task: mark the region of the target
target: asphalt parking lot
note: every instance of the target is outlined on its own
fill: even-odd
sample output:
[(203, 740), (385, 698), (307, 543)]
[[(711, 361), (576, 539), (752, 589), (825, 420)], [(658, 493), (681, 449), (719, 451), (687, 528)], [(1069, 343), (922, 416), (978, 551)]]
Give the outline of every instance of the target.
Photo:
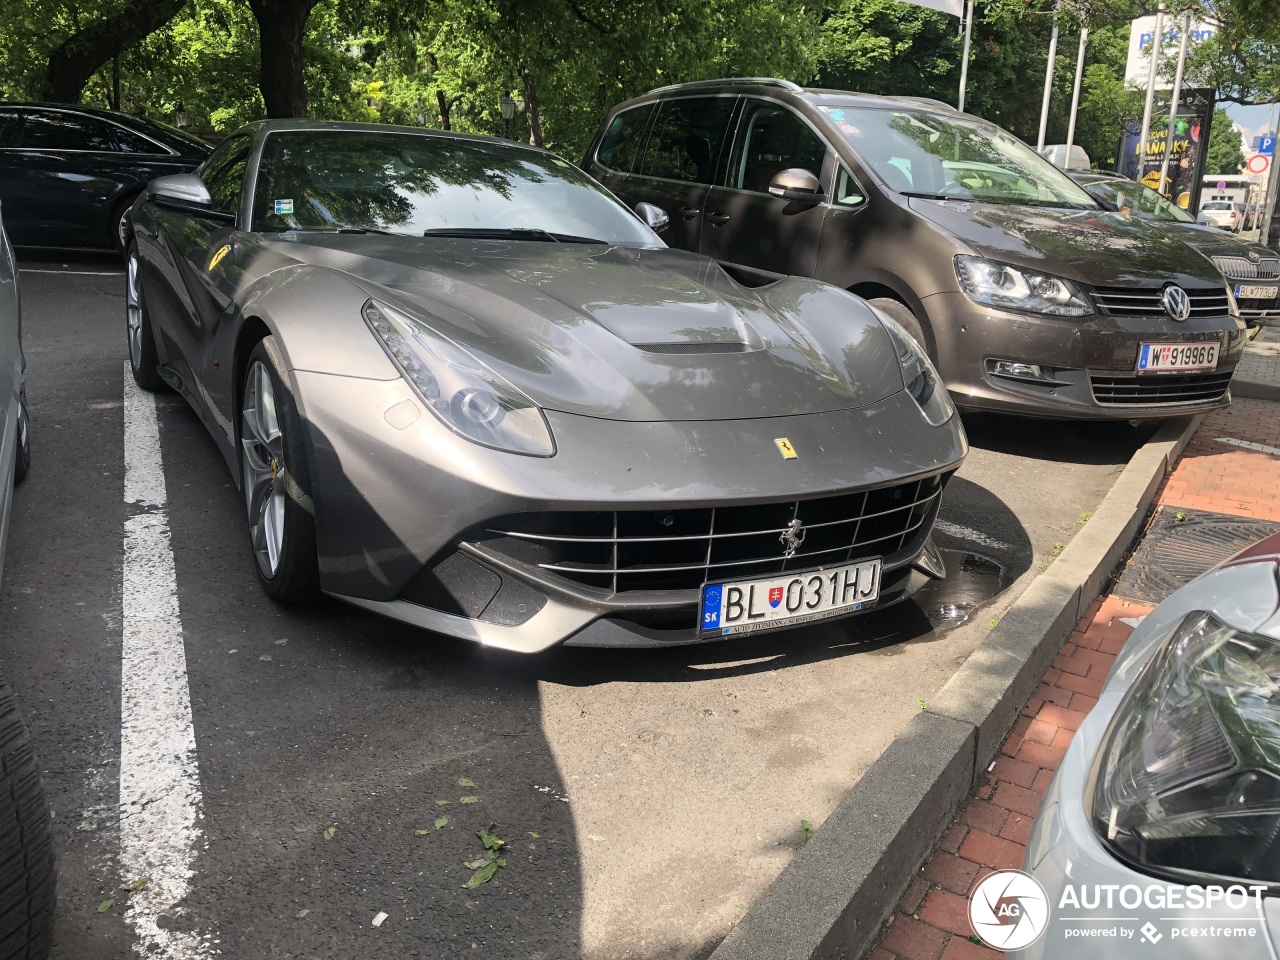
[[(978, 643), (990, 619), (1075, 534), (1151, 427), (1045, 423), (990, 416), (967, 420), (973, 452), (945, 496), (939, 536), (957, 575), (913, 602), (858, 620), (727, 643), (654, 651), (554, 650), (535, 659), (499, 654), (416, 630), (328, 600), (304, 609), (276, 606), (260, 594), (245, 533), (243, 502), (199, 419), (174, 393), (155, 398), (194, 750), (191, 783), (197, 817), (172, 877), (132, 876), (120, 847), (138, 839), (119, 803), (130, 760), (122, 757), (122, 682), (122, 638), (126, 623), (125, 524), (138, 510), (125, 501), (125, 355), (122, 274), (111, 257), (54, 260), (28, 255), (21, 275), (34, 451), (32, 474), (17, 492), (0, 607), (0, 666), (21, 699), (36, 742), (54, 815), (61, 878), (56, 957), (66, 960), (128, 958), (143, 931), (155, 955), (258, 957), (680, 958), (705, 956), (803, 841), (802, 819), (816, 829), (863, 770)], [(462, 889), (484, 850), (475, 832), (494, 824), (506, 843), (506, 866), (484, 887)], [(166, 904), (164, 886), (186, 894)]]

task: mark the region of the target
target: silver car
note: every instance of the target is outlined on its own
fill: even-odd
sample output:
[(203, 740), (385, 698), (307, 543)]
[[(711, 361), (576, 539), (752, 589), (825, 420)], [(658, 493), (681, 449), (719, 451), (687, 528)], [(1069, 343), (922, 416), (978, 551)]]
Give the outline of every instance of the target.
[(1273, 535), (1173, 594), (1136, 628), (1118, 658), (1097, 705), (1081, 724), (1047, 792), (1028, 843), (1024, 867), (1046, 889), (1049, 909), (1048, 929), (1037, 943), (1010, 956), (1021, 958), (1219, 958), (1273, 960), (1280, 943), (1280, 813), (1280, 535)]
[(930, 537), (943, 487), (967, 451), (963, 429), (932, 365), (902, 328), (848, 292), (803, 278), (744, 288), (708, 258), (667, 249), (654, 231), (666, 219), (651, 207), (634, 214), (574, 166), (552, 154), (503, 141), (384, 126), (282, 121), (253, 124), (228, 137), (196, 174), (156, 179), (133, 209), (127, 263), (127, 336), (133, 375), (144, 389), (176, 388), (200, 414), (243, 490), (251, 544), (262, 586), (276, 600), (304, 600), (319, 589), (361, 607), (429, 629), (527, 653), (559, 643), (617, 646), (697, 642), (860, 613), (901, 600), (943, 569)]

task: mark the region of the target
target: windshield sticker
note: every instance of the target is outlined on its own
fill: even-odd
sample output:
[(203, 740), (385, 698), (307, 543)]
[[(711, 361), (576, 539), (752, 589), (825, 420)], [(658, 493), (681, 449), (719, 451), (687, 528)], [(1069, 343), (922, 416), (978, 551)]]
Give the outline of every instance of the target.
[(294, 203), (293, 199), (276, 199), (274, 202), (274, 214), (292, 214), (294, 211)]
[(847, 134), (856, 135), (860, 134), (860, 132), (857, 128), (842, 120), (837, 123), (840, 129)]

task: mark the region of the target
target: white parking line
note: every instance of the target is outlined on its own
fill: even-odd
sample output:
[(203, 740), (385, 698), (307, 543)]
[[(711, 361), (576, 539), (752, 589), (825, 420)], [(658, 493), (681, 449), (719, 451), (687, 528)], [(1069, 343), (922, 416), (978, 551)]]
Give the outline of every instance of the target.
[(180, 903), (187, 896), (202, 835), (201, 794), (174, 563), (167, 518), (166, 495), (154, 398), (136, 387), (126, 361), (124, 369), (124, 500), (139, 512), (125, 520), (123, 562), (123, 639), (121, 692), (120, 821), (121, 861), (125, 883), (141, 887), (128, 895), (126, 918), (136, 930), (141, 955), (185, 960), (213, 955), (211, 935), (159, 927), (159, 917), (181, 912)]

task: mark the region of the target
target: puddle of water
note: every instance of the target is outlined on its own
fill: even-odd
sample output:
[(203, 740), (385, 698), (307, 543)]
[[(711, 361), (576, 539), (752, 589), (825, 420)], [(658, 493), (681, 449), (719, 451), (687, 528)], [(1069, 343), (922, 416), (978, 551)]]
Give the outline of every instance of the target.
[(945, 580), (929, 582), (911, 598), (929, 620), (934, 630), (943, 630), (956, 627), (968, 621), (976, 610), (1012, 582), (1002, 565), (989, 557), (966, 551), (942, 550), (947, 575)]

